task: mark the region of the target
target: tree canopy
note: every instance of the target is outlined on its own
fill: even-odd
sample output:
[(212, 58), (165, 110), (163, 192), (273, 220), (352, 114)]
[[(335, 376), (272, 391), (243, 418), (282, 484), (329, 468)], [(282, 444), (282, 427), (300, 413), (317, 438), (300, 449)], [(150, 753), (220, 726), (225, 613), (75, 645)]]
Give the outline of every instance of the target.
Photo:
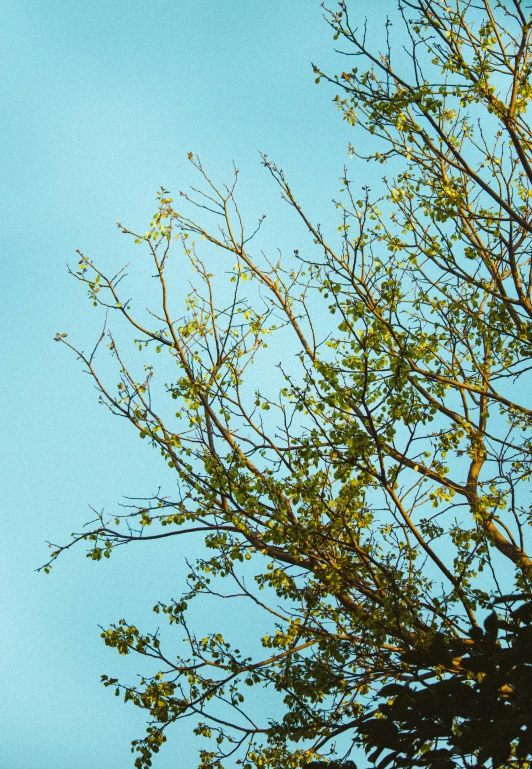
[[(532, 347), (532, 132), (529, 125), (532, 15), (523, 0), (401, 0), (394, 22), (384, 19), (381, 43), (359, 21), (357, 3), (324, 10), (347, 69), (336, 76), (314, 67), (316, 78), (336, 87), (336, 106), (355, 131), (331, 229), (312, 221), (282, 170), (264, 155), (263, 165), (309, 236), (282, 260), (260, 249), (264, 218), (248, 225), (238, 201), (238, 170), (230, 184), (218, 184), (190, 153), (200, 184), (181, 194), (178, 203), (163, 189), (147, 233), (118, 226), (137, 248), (135, 270), (147, 259), (158, 292), (149, 287), (149, 312), (144, 297), (129, 299), (124, 269), (114, 275), (82, 252), (72, 272), (110, 320), (89, 354), (60, 333), (56, 339), (78, 355), (112, 414), (126, 418), (176, 474), (177, 493), (159, 494), (99, 521), (54, 550), (45, 571), (65, 549), (84, 541), (93, 560), (109, 557), (116, 546), (204, 532), (207, 549), (191, 567), (187, 591), (153, 607), (175, 630), (175, 645), (122, 619), (102, 633), (107, 646), (154, 660), (158, 669), (133, 684), (104, 676), (104, 682), (148, 714), (147, 735), (134, 743), (137, 769), (146, 767), (177, 724), (207, 738), (200, 767), (292, 767), (358, 760), (352, 746), (362, 746), (377, 766), (525, 766), (532, 753), (532, 572), (530, 486), (532, 454), (530, 394)], [(241, 617), (243, 597), (263, 612), (269, 632), (252, 642), (247, 628), (236, 647), (219, 632), (200, 638), (189, 620), (192, 604), (206, 594), (224, 601)], [(384, 176), (379, 190), (363, 185), (365, 162), (381, 164)], [(106, 345), (116, 365), (116, 384), (98, 360)], [(270, 711), (256, 707), (265, 689), (276, 692), (279, 705)], [(193, 275), (193, 287), (182, 305), (180, 291), (187, 262)], [(128, 329), (142, 361), (129, 355)]]

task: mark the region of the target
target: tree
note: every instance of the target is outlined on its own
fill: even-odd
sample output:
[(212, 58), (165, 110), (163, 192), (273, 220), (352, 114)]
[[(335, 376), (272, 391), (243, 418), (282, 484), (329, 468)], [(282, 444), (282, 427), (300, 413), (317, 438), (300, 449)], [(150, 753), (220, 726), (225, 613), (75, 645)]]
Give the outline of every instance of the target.
[[(127, 419), (176, 473), (179, 492), (174, 498), (158, 494), (84, 532), (53, 552), (46, 571), (61, 552), (82, 540), (96, 561), (120, 545), (201, 531), (212, 554), (194, 563), (187, 594), (154, 608), (187, 639), (183, 654), (123, 620), (103, 632), (104, 642), (120, 652), (155, 658), (159, 669), (135, 686), (104, 677), (104, 683), (150, 714), (147, 736), (134, 744), (138, 769), (150, 765), (172, 724), (192, 715), (198, 723), (194, 731), (212, 740), (201, 754), (201, 767), (229, 766), (225, 758), (251, 766), (292, 767), (346, 759), (353, 744), (365, 747), (371, 761), (383, 766), (525, 766), (532, 753), (530, 683), (532, 672), (532, 581), (530, 539), (531, 409), (527, 406), (532, 352), (532, 133), (525, 113), (531, 98), (531, 17), (523, 0), (402, 0), (399, 7), (407, 48), (395, 51), (390, 20), (380, 50), (353, 24), (346, 4), (324, 14), (356, 66), (334, 77), (315, 68), (316, 75), (337, 87), (336, 105), (358, 134), (366, 130), (365, 156), (352, 147), (352, 156), (381, 164), (386, 171), (380, 195), (353, 182), (344, 170), (336, 231), (329, 235), (305, 213), (283, 172), (265, 156), (264, 165), (310, 236), (287, 261), (270, 261), (258, 247), (264, 218), (248, 229), (237, 202), (237, 170), (231, 186), (216, 185), (197, 158), (189, 155), (203, 186), (181, 194), (180, 207), (161, 189), (156, 213), (145, 235), (118, 227), (147, 253), (159, 287), (159, 304), (144, 316), (122, 290), (123, 271), (112, 277), (82, 252), (73, 273), (87, 288), (91, 301), (129, 326), (143, 356), (144, 372), (139, 378), (113, 333), (105, 329), (90, 355), (57, 336), (79, 356), (112, 413)], [(263, 652), (240, 652), (217, 632), (201, 640), (189, 625), (190, 604), (203, 596), (236, 595), (261, 607), (272, 628), (262, 639)], [(197, 276), (182, 316), (175, 309), (174, 251), (180, 246)], [(266, 688), (279, 693), (281, 706), (258, 722), (248, 700)], [(118, 367), (118, 386), (108, 384), (97, 365), (97, 353), (105, 342)], [(283, 361), (258, 389), (250, 363)], [(230, 277), (222, 290), (215, 283), (229, 267)]]

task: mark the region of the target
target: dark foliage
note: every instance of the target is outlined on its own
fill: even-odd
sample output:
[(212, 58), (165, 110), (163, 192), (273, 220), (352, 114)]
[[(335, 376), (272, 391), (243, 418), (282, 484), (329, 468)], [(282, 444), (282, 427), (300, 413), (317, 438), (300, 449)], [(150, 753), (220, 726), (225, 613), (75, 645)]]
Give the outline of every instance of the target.
[[(360, 729), (370, 762), (378, 762), (378, 768), (423, 766), (432, 769), (453, 769), (456, 758), (467, 759), (474, 766), (505, 767), (511, 759), (522, 760), (532, 753), (532, 602), (527, 602), (501, 619), (495, 610), (484, 620), (484, 630), (476, 633), (468, 652), (462, 655), (463, 641), (445, 643), (438, 636), (429, 647), (407, 652), (404, 658), (410, 676), (414, 676), (416, 683), (392, 683), (385, 686), (378, 695), (389, 699), (379, 706), (378, 716), (366, 722)], [(435, 676), (435, 671), (454, 667), (457, 671), (451, 676)], [(429, 743), (445, 745), (420, 754), (421, 747)]]

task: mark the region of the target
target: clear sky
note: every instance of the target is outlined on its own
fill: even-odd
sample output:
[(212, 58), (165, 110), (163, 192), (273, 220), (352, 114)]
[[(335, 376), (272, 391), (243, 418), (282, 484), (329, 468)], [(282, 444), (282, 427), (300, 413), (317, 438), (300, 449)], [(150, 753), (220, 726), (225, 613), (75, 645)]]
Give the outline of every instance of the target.
[[(0, 99), (0, 203), (3, 352), (3, 426), (1, 487), (3, 536), (0, 730), (0, 768), (14, 769), (124, 769), (132, 765), (129, 741), (143, 733), (142, 713), (114, 698), (98, 681), (102, 673), (127, 678), (138, 666), (103, 647), (98, 628), (122, 617), (153, 626), (152, 604), (179, 595), (186, 572), (184, 557), (195, 557), (180, 544), (118, 551), (108, 563), (92, 564), (80, 550), (66, 554), (48, 577), (34, 571), (47, 557), (46, 539), (63, 542), (90, 517), (89, 507), (112, 509), (124, 495), (148, 495), (157, 489), (162, 470), (156, 455), (123, 424), (100, 407), (90, 381), (66, 350), (53, 342), (54, 333), (65, 331), (82, 345), (94, 339), (96, 319), (76, 282), (67, 276), (65, 264), (76, 260), (76, 247), (104, 262), (107, 256), (128, 261), (128, 247), (116, 230), (115, 219), (145, 229), (154, 208), (155, 191), (162, 185), (174, 192), (195, 181), (186, 154), (195, 151), (218, 180), (229, 179), (233, 159), (240, 168), (247, 205), (268, 216), (269, 236), (282, 249), (292, 225), (258, 156), (259, 149), (283, 167), (303, 202), (317, 221), (326, 222), (347, 156), (347, 143), (354, 138), (332, 103), (334, 89), (314, 83), (311, 61), (337, 72), (347, 64), (333, 53), (332, 32), (323, 20), (318, 0), (0, 0), (2, 27)], [(156, 758), (155, 769), (195, 767), (193, 744), (173, 742)], [(373, 2), (371, 22), (382, 21), (393, 0)], [(369, 12), (364, 3), (352, 1), (353, 10), (362, 17)], [(367, 165), (352, 169), (367, 183)]]

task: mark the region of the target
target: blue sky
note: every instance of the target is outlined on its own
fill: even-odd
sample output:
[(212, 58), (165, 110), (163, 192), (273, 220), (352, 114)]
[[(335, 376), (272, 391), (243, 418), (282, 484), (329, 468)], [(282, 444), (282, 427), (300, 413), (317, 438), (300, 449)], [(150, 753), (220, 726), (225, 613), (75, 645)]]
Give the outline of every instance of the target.
[[(79, 551), (66, 554), (48, 578), (33, 571), (47, 558), (46, 540), (64, 541), (90, 517), (89, 505), (110, 510), (125, 495), (146, 495), (156, 490), (163, 471), (155, 455), (123, 424), (97, 405), (96, 392), (73, 358), (52, 341), (56, 331), (67, 331), (74, 341), (89, 344), (100, 326), (83, 293), (66, 272), (65, 263), (75, 261), (77, 247), (100, 260), (128, 260), (128, 245), (116, 230), (115, 219), (145, 229), (160, 185), (174, 192), (195, 181), (186, 153), (196, 152), (216, 179), (229, 179), (233, 159), (240, 167), (245, 205), (259, 214), (267, 213), (270, 242), (290, 242), (292, 219), (259, 161), (259, 149), (283, 167), (307, 209), (319, 222), (327, 221), (330, 199), (335, 195), (352, 135), (332, 104), (333, 89), (315, 85), (311, 61), (335, 71), (346, 66), (333, 52), (332, 33), (322, 18), (319, 0), (20, 0), (0, 0), (3, 44), (1, 48), (0, 203), (3, 351), (3, 424), (1, 491), (4, 531), (2, 604), (0, 734), (1, 765), (7, 769), (124, 769), (133, 765), (128, 743), (143, 732), (143, 714), (117, 700), (98, 683), (101, 672), (125, 677), (138, 667), (104, 648), (98, 628), (122, 617), (151, 621), (153, 603), (179, 594), (186, 572), (184, 557), (195, 553), (176, 544), (118, 552), (108, 563), (92, 564)], [(195, 766), (193, 742), (172, 742), (157, 759), (156, 768)], [(371, 18), (382, 20), (392, 1), (382, 0)], [(365, 184), (369, 168), (354, 170)]]

